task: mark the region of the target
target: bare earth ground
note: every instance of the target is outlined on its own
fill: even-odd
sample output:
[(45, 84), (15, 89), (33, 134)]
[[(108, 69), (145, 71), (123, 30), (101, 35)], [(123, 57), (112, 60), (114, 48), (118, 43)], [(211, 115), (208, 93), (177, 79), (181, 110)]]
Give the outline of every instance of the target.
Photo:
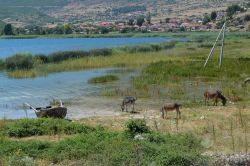
[[(186, 108), (184, 105), (181, 109), (181, 120), (176, 120), (176, 112), (169, 112), (167, 120), (161, 118), (160, 110), (161, 106), (164, 101), (140, 100), (137, 101), (135, 108), (136, 113), (125, 112), (121, 112), (119, 105), (123, 99), (111, 98), (95, 97), (95, 100), (89, 98), (85, 98), (74, 102), (69, 108), (69, 114), (68, 118), (78, 121), (85, 124), (95, 126), (100, 125), (108, 128), (112, 130), (124, 130), (126, 123), (129, 119), (145, 119), (151, 129), (163, 133), (192, 133), (202, 138), (202, 143), (205, 148), (205, 152), (221, 152), (225, 153), (242, 152), (249, 152), (250, 146), (250, 108), (244, 105), (229, 102), (224, 108), (219, 102), (219, 106), (203, 106), (195, 108)], [(59, 138), (54, 138), (60, 140), (60, 135)]]

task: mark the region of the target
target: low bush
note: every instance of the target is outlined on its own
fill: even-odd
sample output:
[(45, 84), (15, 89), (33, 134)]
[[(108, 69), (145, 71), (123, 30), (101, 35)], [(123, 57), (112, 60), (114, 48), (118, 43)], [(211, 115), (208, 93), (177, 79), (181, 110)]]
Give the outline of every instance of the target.
[(56, 63), (66, 60), (70, 59), (74, 59), (79, 58), (86, 57), (90, 55), (90, 53), (86, 51), (64, 51), (62, 52), (56, 52), (48, 55), (49, 62)]
[(38, 59), (43, 63), (49, 63), (49, 59), (48, 56), (47, 56), (43, 54), (42, 54), (35, 55), (35, 58)]
[(112, 49), (108, 48), (102, 48), (98, 49), (94, 49), (90, 50), (89, 54), (90, 52), (90, 55), (95, 56), (108, 56), (112, 55)]
[(149, 133), (150, 131), (149, 127), (146, 125), (146, 121), (143, 119), (136, 119), (134, 120), (129, 120), (126, 125), (127, 131), (131, 136), (135, 136), (136, 134)]
[(10, 70), (21, 69), (31, 69), (33, 66), (34, 62), (33, 58), (31, 54), (16, 54), (10, 57), (6, 58), (5, 63), (6, 69)]
[(108, 56), (112, 55), (112, 49), (106, 48), (103, 48), (99, 49), (93, 49), (89, 51), (68, 51), (56, 52), (48, 55), (48, 58), (49, 62), (53, 63), (57, 63), (66, 60), (71, 59), (82, 58), (90, 56)]
[(23, 119), (15, 121), (7, 125), (5, 131), (6, 134), (11, 137), (24, 137), (38, 135), (51, 135), (62, 134), (66, 134), (71, 135), (69, 134), (86, 133), (94, 130), (95, 129), (87, 126), (72, 122), (60, 119), (46, 119), (40, 118), (38, 119)]

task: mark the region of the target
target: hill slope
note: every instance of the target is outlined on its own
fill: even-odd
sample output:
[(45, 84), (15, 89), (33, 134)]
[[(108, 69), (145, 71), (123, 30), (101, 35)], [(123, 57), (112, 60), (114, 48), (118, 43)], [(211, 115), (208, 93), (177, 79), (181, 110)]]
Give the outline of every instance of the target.
[(225, 8), (229, 5), (236, 3), (242, 3), (246, 0), (206, 0), (208, 1), (200, 0), (191, 0), (187, 1), (179, 0), (41, 0), (0, 0), (0, 21), (8, 18), (13, 21), (13, 20), (17, 20), (23, 23), (28, 24), (43, 24), (49, 22), (59, 21), (64, 22), (76, 22), (89, 20), (94, 21), (101, 21), (108, 20), (106, 21), (125, 20), (131, 18), (137, 17), (139, 15), (144, 15), (150, 12), (153, 19), (163, 19), (167, 17), (184, 17), (188, 15), (199, 14), (201, 15), (206, 12), (210, 12), (215, 9), (217, 10)]

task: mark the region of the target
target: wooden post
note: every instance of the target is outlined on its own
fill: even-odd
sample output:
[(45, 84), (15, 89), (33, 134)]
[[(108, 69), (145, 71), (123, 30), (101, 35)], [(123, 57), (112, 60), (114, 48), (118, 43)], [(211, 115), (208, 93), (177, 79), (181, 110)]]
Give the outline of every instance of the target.
[(204, 65), (205, 68), (207, 64), (209, 59), (210, 59), (211, 56), (216, 44), (217, 44), (217, 43), (222, 32), (224, 28), (226, 23), (224, 23), (223, 26), (220, 31), (214, 44), (208, 56)]

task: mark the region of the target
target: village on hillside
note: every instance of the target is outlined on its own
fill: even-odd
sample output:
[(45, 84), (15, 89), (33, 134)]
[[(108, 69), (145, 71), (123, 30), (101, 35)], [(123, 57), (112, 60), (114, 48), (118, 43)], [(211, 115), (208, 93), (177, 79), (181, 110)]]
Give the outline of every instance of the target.
[(159, 19), (154, 18), (150, 12), (135, 11), (135, 12), (128, 13), (126, 18), (122, 18), (121, 21), (94, 21), (60, 22), (49, 22), (43, 25), (26, 25), (17, 19), (15, 20), (8, 18), (2, 20), (5, 24), (13, 27), (9, 33), (3, 32), (2, 34), (8, 35), (15, 34), (17, 35), (22, 34), (40, 35), (53, 34), (95, 34), (120, 33), (141, 32), (145, 33), (154, 32), (168, 32), (191, 31), (214, 31), (221, 28), (225, 20), (224, 16), (231, 17), (232, 13), (237, 16), (230, 22), (232, 29), (229, 24), (229, 31), (249, 31), (250, 27), (250, 17), (249, 10), (247, 6), (232, 5), (225, 10), (213, 11), (210, 13), (206, 13), (202, 15), (198, 14), (192, 14), (194, 15), (178, 18), (179, 17)]

